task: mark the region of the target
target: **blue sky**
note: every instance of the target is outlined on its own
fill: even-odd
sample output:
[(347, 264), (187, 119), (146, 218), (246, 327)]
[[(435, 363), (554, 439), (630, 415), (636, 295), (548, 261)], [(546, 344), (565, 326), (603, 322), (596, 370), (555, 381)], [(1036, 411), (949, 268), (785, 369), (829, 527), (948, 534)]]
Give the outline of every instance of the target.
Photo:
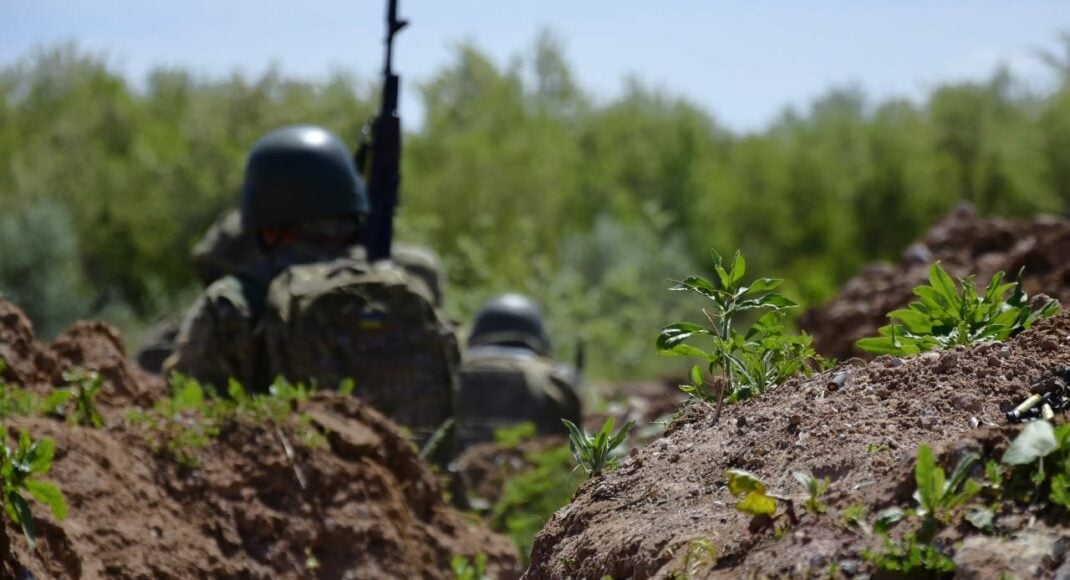
[[(883, 1), (839, 0), (722, 2), (711, 0), (400, 0), (400, 12), (414, 22), (398, 41), (396, 64), (408, 84), (427, 77), (449, 60), (456, 42), (469, 39), (501, 63), (530, 47), (540, 29), (549, 28), (563, 40), (566, 53), (581, 84), (603, 100), (618, 94), (628, 74), (699, 103), (721, 123), (737, 130), (760, 129), (788, 105), (803, 106), (830, 87), (855, 84), (877, 99), (895, 96), (917, 97), (939, 82), (987, 77), (1001, 61), (1038, 88), (1051, 78), (1033, 55), (1037, 49), (1057, 49), (1057, 33), (1070, 30), (1070, 0)], [(380, 67), (384, 4), (376, 0), (273, 2), (246, 0), (0, 0), (0, 64), (12, 63), (37, 45), (75, 39), (82, 47), (107, 54), (115, 66), (137, 80), (155, 64), (180, 65), (206, 75), (222, 75), (239, 68), (257, 74), (274, 62), (286, 73), (314, 80), (339, 67), (371, 77)], [(409, 89), (402, 110), (411, 119), (419, 116), (418, 103)]]

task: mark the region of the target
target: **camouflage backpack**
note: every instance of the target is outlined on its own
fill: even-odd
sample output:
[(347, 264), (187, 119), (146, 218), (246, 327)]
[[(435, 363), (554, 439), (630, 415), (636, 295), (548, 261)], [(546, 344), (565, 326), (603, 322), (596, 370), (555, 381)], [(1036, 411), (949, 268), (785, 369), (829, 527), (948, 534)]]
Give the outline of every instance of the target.
[(293, 266), (272, 280), (261, 322), (266, 353), (273, 375), (280, 374), (294, 380), (314, 381), (319, 388), (337, 388), (346, 378), (355, 380), (354, 394), (410, 430), (422, 442), (452, 414), (454, 375), (460, 359), (456, 339), (437, 312), (427, 286), (391, 263), (369, 264), (360, 260), (343, 259), (330, 262)]

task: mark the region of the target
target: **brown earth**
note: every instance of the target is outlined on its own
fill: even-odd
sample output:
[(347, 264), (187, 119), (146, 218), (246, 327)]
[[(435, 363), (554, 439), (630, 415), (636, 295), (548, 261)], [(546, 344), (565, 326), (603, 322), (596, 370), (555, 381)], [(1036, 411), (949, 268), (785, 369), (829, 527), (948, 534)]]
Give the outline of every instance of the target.
[(997, 271), (1006, 272), (1006, 281), (1013, 281), (1020, 268), (1025, 267), (1024, 279), (1026, 290), (1031, 294), (1043, 292), (1068, 305), (1070, 301), (1070, 221), (1050, 216), (1041, 216), (1028, 220), (978, 217), (970, 205), (961, 205), (930, 229), (919, 241), (907, 248), (898, 264), (874, 263), (850, 280), (836, 297), (823, 307), (806, 312), (799, 320), (800, 327), (812, 335), (816, 349), (821, 353), (841, 360), (865, 354), (853, 346), (858, 339), (876, 335), (879, 327), (887, 324), (886, 314), (914, 300), (913, 288), (927, 281), (929, 265), (937, 260), (957, 279), (976, 274), (976, 281), (982, 288)]
[(154, 453), (142, 427), (130, 424), (124, 417), (133, 404), (148, 404), (165, 390), (162, 382), (145, 375), (126, 360), (117, 331), (99, 323), (78, 323), (47, 347), (34, 342), (31, 327), (18, 310), (0, 299), (0, 353), (9, 365), (2, 378), (8, 383), (28, 385), (43, 393), (59, 382), (62, 372), (75, 366), (100, 372), (106, 379), (100, 401), (107, 425), (101, 429), (80, 428), (52, 418), (9, 418), (5, 423), (10, 436), (25, 428), (34, 438), (54, 438), (57, 451), (50, 477), (64, 493), (71, 510), (66, 521), (55, 521), (42, 505), (32, 503), (40, 537), (35, 554), (15, 526), (5, 518), (0, 535), (0, 577), (77, 578), (449, 578), (451, 556), (486, 554), (493, 577), (513, 578), (521, 572), (514, 545), (445, 504), (438, 479), (421, 463), (412, 447), (390, 421), (353, 398), (319, 393), (301, 405), (285, 424), (237, 422), (197, 454), (201, 464), (192, 469)]
[[(571, 505), (559, 510), (536, 539), (527, 578), (619, 578), (819, 576), (837, 566), (839, 576), (875, 573), (860, 555), (864, 547), (881, 547), (874, 539), (839, 524), (841, 509), (858, 503), (871, 507), (871, 514), (887, 505), (911, 506), (914, 455), (919, 444), (934, 444), (949, 471), (962, 447), (982, 448), (995, 458), (1017, 428), (1006, 427), (1003, 412), (1028, 395), (1030, 384), (1070, 361), (1070, 312), (1049, 319), (1006, 343), (989, 343), (900, 359), (880, 357), (869, 363), (858, 359), (811, 378), (796, 378), (755, 400), (727, 407), (719, 424), (713, 424), (713, 410), (701, 405), (691, 406), (665, 436), (623, 460), (619, 469), (584, 482)], [(961, 526), (944, 532), (938, 540), (954, 556), (963, 577), (996, 578), (1005, 570), (1015, 577), (1066, 577), (1070, 572), (1070, 518), (1066, 514), (1026, 513), (1001, 512), (995, 521), (1000, 534), (991, 536)], [(742, 468), (758, 474), (772, 491), (800, 498), (801, 489), (791, 473), (804, 470), (833, 481), (827, 496), (829, 513), (815, 517), (804, 512), (795, 501), (798, 525), (777, 521), (778, 533), (734, 509), (736, 501), (726, 489), (726, 469)], [(705, 541), (716, 548), (715, 562), (691, 549)]]

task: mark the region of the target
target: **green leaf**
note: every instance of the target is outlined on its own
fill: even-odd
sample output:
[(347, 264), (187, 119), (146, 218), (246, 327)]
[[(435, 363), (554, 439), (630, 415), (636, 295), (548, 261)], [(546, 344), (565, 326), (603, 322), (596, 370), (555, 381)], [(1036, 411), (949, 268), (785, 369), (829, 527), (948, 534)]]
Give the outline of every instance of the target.
[(880, 534), (885, 534), (896, 524), (906, 517), (906, 512), (900, 508), (896, 507), (891, 507), (880, 511), (875, 515), (874, 528), (875, 533)]
[(930, 267), (930, 284), (946, 302), (946, 306), (956, 307), (960, 302), (959, 292), (954, 281), (946, 271), (936, 262)]
[(30, 472), (35, 473), (44, 474), (49, 472), (55, 452), (55, 444), (53, 440), (49, 438), (44, 438), (37, 441), (34, 445), (30, 447), (27, 457), (29, 464)]
[(692, 385), (702, 385), (704, 382), (702, 367), (699, 365), (693, 365), (690, 372), (689, 377)]
[(737, 281), (738, 282), (743, 279), (746, 271), (746, 262), (740, 251), (737, 250), (734, 256), (730, 271), (730, 283), (733, 287)]
[(27, 490), (33, 498), (50, 508), (54, 517), (58, 520), (62, 521), (66, 519), (68, 512), (68, 507), (62, 492), (53, 484), (45, 481), (35, 480), (28, 480), (24, 482)]
[(682, 344), (695, 336), (709, 335), (710, 331), (702, 326), (690, 323), (678, 323), (666, 327), (661, 330), (657, 338), (656, 345), (659, 353), (668, 354), (705, 357), (705, 353), (699, 349)]
[(1022, 465), (1029, 464), (1057, 449), (1057, 444), (1053, 427), (1048, 421), (1035, 421), (1027, 424), (1007, 449), (1000, 462), (1010, 465)]
[(1070, 475), (1065, 473), (1061, 473), (1052, 476), (1050, 483), (1050, 490), (1049, 501), (1070, 511)]
[(725, 472), (728, 478), (729, 490), (732, 495), (736, 496), (757, 491), (764, 494), (765, 487), (759, 478), (753, 473), (739, 469), (730, 469)]
[(745, 498), (736, 504), (737, 510), (753, 515), (771, 515), (775, 514), (776, 508), (776, 500), (768, 496), (762, 491), (757, 490), (747, 494)]
[(36, 551), (36, 527), (29, 506), (24, 499), (16, 491), (12, 490), (7, 497), (7, 501), (11, 503), (14, 511), (17, 515), (17, 521), (32, 550)]
[(915, 471), (915, 476), (917, 487), (914, 496), (920, 507), (919, 515), (933, 514), (938, 506), (939, 502), (945, 491), (945, 476), (943, 470), (936, 465), (932, 449), (926, 445), (921, 445), (918, 449)]
[(780, 279), (766, 278), (760, 278), (754, 281), (745, 289), (745, 294), (757, 294), (771, 291), (781, 286), (784, 281)]

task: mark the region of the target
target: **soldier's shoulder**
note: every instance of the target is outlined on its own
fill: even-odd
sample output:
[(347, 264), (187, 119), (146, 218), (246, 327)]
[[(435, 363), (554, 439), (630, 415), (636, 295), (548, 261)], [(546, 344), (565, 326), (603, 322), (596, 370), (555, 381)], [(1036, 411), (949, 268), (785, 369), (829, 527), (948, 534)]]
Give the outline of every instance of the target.
[(432, 292), (423, 281), (392, 261), (387, 260), (371, 263), (358, 256), (348, 256), (333, 260), (290, 266), (271, 281), (269, 293), (273, 297), (282, 294), (299, 297), (319, 294), (341, 288), (355, 286), (368, 286), (389, 287), (395, 290), (400, 289), (402, 294), (414, 294), (427, 303), (434, 304)]

